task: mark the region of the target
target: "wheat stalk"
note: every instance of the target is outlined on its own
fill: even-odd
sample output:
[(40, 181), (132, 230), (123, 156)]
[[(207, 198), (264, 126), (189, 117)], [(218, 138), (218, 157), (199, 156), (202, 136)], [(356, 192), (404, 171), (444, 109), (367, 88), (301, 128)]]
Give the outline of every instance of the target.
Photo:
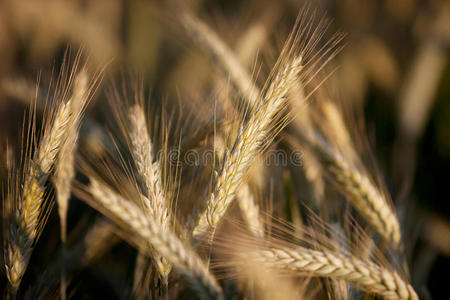
[(170, 231), (162, 227), (160, 223), (150, 216), (145, 215), (137, 206), (118, 195), (106, 186), (92, 178), (89, 190), (103, 209), (128, 226), (145, 241), (149, 242), (158, 252), (162, 254), (173, 267), (179, 272), (185, 275), (188, 280), (200, 294), (207, 298), (223, 299), (222, 291), (216, 280), (196, 253), (188, 247)]
[(386, 299), (395, 300), (393, 299), (415, 300), (419, 299), (411, 285), (403, 280), (396, 272), (387, 269), (370, 262), (365, 262), (354, 257), (346, 257), (326, 251), (320, 251), (312, 250), (301, 247), (293, 249), (277, 247), (273, 247), (248, 253), (250, 258), (277, 268), (285, 269), (297, 272), (306, 273), (311, 276), (325, 277), (345, 280), (353, 283), (365, 291), (379, 295)]

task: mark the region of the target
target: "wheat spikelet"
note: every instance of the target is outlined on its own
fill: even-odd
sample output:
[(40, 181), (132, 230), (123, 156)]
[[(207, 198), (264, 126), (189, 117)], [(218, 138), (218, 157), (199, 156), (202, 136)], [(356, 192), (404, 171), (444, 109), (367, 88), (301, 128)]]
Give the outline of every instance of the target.
[(367, 175), (366, 175), (350, 165), (342, 156), (323, 141), (320, 137), (316, 136), (312, 141), (315, 150), (321, 160), (327, 167), (332, 176), (334, 181), (346, 192), (351, 202), (359, 213), (366, 218), (367, 222), (371, 224), (384, 239), (394, 245), (399, 245), (401, 238), (400, 225), (394, 212), (393, 212), (384, 196), (379, 192)]
[(224, 215), (227, 209), (234, 199), (237, 189), (244, 180), (248, 169), (252, 163), (254, 158), (259, 152), (264, 145), (266, 137), (270, 139), (272, 133), (270, 127), (276, 117), (285, 106), (288, 92), (298, 79), (298, 75), (301, 69), (301, 63), (302, 61), (301, 56), (294, 58), (287, 64), (276, 74), (268, 88), (263, 99), (249, 119), (247, 125), (241, 127), (240, 132), (235, 140), (233, 148), (225, 153), (222, 168), (219, 174), (215, 175), (215, 185), (207, 204), (207, 210), (201, 215), (197, 226), (194, 230), (193, 236), (197, 240), (201, 239), (205, 235), (208, 228), (214, 228)]
[(29, 261), (34, 245), (40, 234), (45, 223), (48, 210), (48, 203), (44, 199), (45, 186), (51, 170), (66, 136), (70, 117), (70, 102), (60, 102), (60, 103), (53, 118), (48, 119), (42, 138), (32, 160), (24, 162), (29, 165), (26, 168), (25, 179), (18, 199), (12, 199), (10, 194), (10, 201), (16, 201), (12, 208), (17, 210), (13, 212), (8, 236), (6, 255), (6, 271), (8, 279), (12, 289), (12, 293), (16, 293)]
[(312, 250), (301, 247), (294, 249), (274, 247), (248, 253), (255, 259), (261, 262), (277, 268), (286, 269), (296, 272), (306, 273), (311, 276), (327, 277), (331, 278), (342, 279), (353, 283), (365, 291), (379, 295), (386, 299), (400, 299), (417, 300), (419, 299), (413, 288), (396, 273), (372, 263), (363, 261), (353, 257), (345, 257), (329, 252)]
[[(168, 231), (169, 227), (169, 212), (167, 206), (162, 184), (162, 179), (160, 166), (158, 161), (153, 162), (154, 158), (152, 143), (147, 130), (147, 125), (144, 111), (139, 104), (135, 104), (129, 111), (128, 115), (131, 126), (131, 131), (130, 135), (134, 159), (136, 163), (139, 174), (145, 181), (148, 194), (148, 198), (145, 198), (144, 205), (153, 217), (153, 218), (159, 222), (161, 227)], [(161, 275), (166, 279), (172, 268), (163, 257), (155, 257), (156, 264)]]
[(89, 190), (98, 202), (107, 213), (113, 215), (114, 218), (119, 220), (128, 226), (145, 241), (149, 242), (158, 252), (162, 254), (173, 267), (179, 272), (184, 274), (197, 291), (207, 298), (212, 298), (223, 299), (221, 288), (196, 253), (182, 243), (172, 232), (165, 229), (159, 224), (159, 222), (150, 216), (146, 216), (138, 207), (129, 201), (127, 201), (107, 187), (94, 179), (91, 179)]

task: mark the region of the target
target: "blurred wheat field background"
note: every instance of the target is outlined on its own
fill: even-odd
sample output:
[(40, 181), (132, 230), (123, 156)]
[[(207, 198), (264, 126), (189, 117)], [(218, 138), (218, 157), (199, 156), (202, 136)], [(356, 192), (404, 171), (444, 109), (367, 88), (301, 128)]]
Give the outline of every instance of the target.
[(443, 0), (246, 1), (62, 0), (0, 1), (0, 170), (2, 209), (1, 299), (450, 299), (447, 275), (450, 264), (450, 209), (446, 187), (450, 162), (450, 4)]

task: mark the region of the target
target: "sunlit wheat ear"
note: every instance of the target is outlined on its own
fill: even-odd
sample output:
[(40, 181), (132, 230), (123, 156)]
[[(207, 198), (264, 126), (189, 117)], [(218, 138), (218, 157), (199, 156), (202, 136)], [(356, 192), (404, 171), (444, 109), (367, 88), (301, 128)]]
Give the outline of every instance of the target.
[(73, 89), (72, 96), (67, 103), (70, 111), (70, 115), (67, 126), (67, 135), (64, 142), (61, 147), (57, 162), (55, 168), (54, 180), (57, 196), (58, 210), (61, 222), (61, 235), (64, 244), (66, 241), (66, 218), (70, 193), (71, 182), (74, 176), (74, 154), (78, 138), (78, 130), (82, 115), (88, 99), (88, 80), (86, 72), (82, 72), (77, 75)]
[[(129, 109), (128, 115), (130, 123), (130, 138), (132, 146), (133, 155), (139, 174), (144, 180), (146, 185), (148, 196), (144, 204), (149, 213), (153, 213), (153, 218), (159, 222), (161, 227), (168, 231), (170, 226), (168, 205), (163, 188), (162, 182), (163, 180), (161, 170), (158, 159), (155, 160), (153, 147), (148, 133), (146, 120), (144, 110), (140, 104), (136, 104)], [(167, 282), (167, 277), (170, 272), (171, 267), (163, 257), (155, 258), (159, 270), (161, 274)]]
[(119, 222), (122, 227), (124, 224), (129, 227), (144, 241), (150, 243), (155, 248), (157, 252), (164, 256), (167, 260), (179, 273), (183, 274), (196, 290), (204, 297), (210, 299), (223, 299), (222, 291), (216, 280), (203, 262), (193, 250), (178, 239), (173, 232), (163, 228), (160, 223), (151, 216), (147, 215), (136, 205), (129, 201), (125, 200), (105, 185), (96, 180), (91, 178), (91, 183), (88, 189), (90, 193), (94, 196), (95, 200), (88, 200), (88, 202), (114, 220)]
[[(8, 196), (7, 200), (11, 202), (9, 216), (6, 216), (10, 223), (6, 225), (9, 229), (5, 246), (5, 254), (6, 272), (12, 293), (16, 293), (26, 269), (34, 247), (45, 224), (49, 211), (50, 202), (45, 198), (46, 183), (67, 134), (70, 117), (70, 104), (60, 101), (55, 109), (55, 113), (49, 113), (44, 120), (44, 132), (32, 158), (29, 154), (33, 141), (26, 138), (26, 144), (24, 145), (25, 153), (21, 175), (12, 176), (10, 179), (16, 186)], [(30, 132), (25, 133), (32, 136), (35, 132), (34, 125), (30, 125)]]
[[(55, 167), (54, 182), (56, 190), (56, 196), (61, 227), (61, 238), (63, 245), (63, 256), (65, 256), (66, 232), (67, 213), (70, 195), (71, 184), (75, 174), (74, 165), (74, 158), (78, 136), (79, 126), (83, 112), (87, 103), (89, 94), (88, 79), (87, 74), (82, 70), (77, 76), (73, 87), (72, 96), (67, 103), (69, 107), (70, 113), (65, 140), (61, 146), (58, 160)], [(63, 257), (61, 287), (61, 298), (66, 300), (65, 273), (64, 266), (65, 262)]]
[(193, 233), (194, 239), (201, 240), (208, 230), (215, 227), (222, 218), (235, 197), (237, 190), (245, 178), (247, 171), (253, 162), (255, 157), (263, 150), (266, 139), (270, 139), (274, 136), (276, 127), (273, 123), (277, 116), (285, 108), (288, 92), (296, 83), (300, 72), (302, 68), (301, 64), (302, 60), (301, 56), (293, 58), (281, 67), (273, 78), (263, 98), (252, 113), (247, 124), (241, 125), (241, 129), (235, 141), (232, 149), (225, 152), (222, 168), (215, 176), (213, 190), (208, 201), (206, 210), (201, 216), (198, 224)]
[(366, 262), (353, 257), (345, 257), (335, 253), (323, 251), (312, 250), (301, 247), (293, 249), (282, 247), (272, 247), (247, 253), (248, 257), (277, 268), (289, 270), (305, 275), (310, 276), (327, 277), (346, 280), (353, 283), (358, 287), (367, 292), (379, 295), (385, 299), (400, 299), (417, 300), (419, 299), (413, 288), (395, 272), (370, 262)]
[[(260, 209), (252, 192), (248, 183), (243, 183), (237, 192), (237, 202), (238, 202), (241, 214), (248, 228), (255, 236), (260, 237), (264, 237), (264, 224), (261, 218), (260, 213)], [(218, 158), (223, 157), (226, 147), (224, 139), (220, 136), (215, 136), (214, 143), (215, 151)]]
[(167, 207), (168, 205), (165, 195), (162, 183), (162, 174), (159, 162), (155, 157), (154, 149), (147, 130), (147, 123), (145, 118), (145, 114), (143, 108), (139, 104), (135, 104), (129, 111), (129, 119), (131, 126), (130, 137), (133, 149), (133, 154), (137, 167), (140, 176), (144, 179), (147, 190), (148, 198), (148, 203), (144, 203), (146, 208), (155, 215), (155, 219), (159, 220), (161, 224), (165, 228), (169, 226), (169, 212)]
[(397, 247), (401, 240), (401, 235), (400, 226), (397, 217), (384, 196), (376, 187), (366, 174), (349, 164), (339, 152), (334, 149), (319, 136), (311, 136), (310, 140), (319, 158), (331, 175), (333, 181), (344, 191), (351, 202), (356, 209), (376, 230), (385, 240)]

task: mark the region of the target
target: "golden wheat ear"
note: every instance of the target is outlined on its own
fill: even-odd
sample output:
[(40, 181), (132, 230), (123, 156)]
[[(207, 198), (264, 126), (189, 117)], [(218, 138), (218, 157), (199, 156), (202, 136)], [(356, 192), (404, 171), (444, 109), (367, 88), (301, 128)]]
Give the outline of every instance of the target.
[[(268, 232), (263, 240), (246, 233), (239, 224), (233, 226), (221, 236), (217, 238), (215, 246), (218, 253), (228, 258), (216, 262), (217, 267), (224, 268), (238, 269), (246, 264), (251, 265), (258, 265), (277, 270), (289, 276), (306, 277), (304, 278), (316, 277), (341, 280), (352, 283), (354, 287), (370, 294), (377, 295), (385, 299), (418, 300), (418, 296), (409, 282), (391, 266), (386, 261), (382, 256), (371, 259), (358, 256), (359, 252), (350, 252), (340, 245), (344, 240), (334, 228), (317, 219), (322, 228), (308, 227), (296, 228), (292, 225), (282, 220), (273, 219), (271, 232)], [(370, 246), (364, 245), (363, 240), (359, 240), (357, 245), (351, 245), (350, 247), (358, 247), (361, 252), (367, 251)], [(330, 239), (330, 234), (335, 237)]]
[(222, 168), (214, 180), (215, 184), (207, 205), (207, 209), (201, 217), (197, 226), (193, 234), (196, 240), (202, 239), (206, 232), (215, 227), (225, 214), (227, 209), (234, 199), (236, 192), (246, 175), (247, 170), (253, 162), (253, 158), (260, 152), (266, 138), (270, 138), (273, 134), (273, 121), (284, 108), (286, 104), (286, 100), (288, 92), (295, 83), (302, 68), (301, 65), (302, 57), (298, 56), (289, 61), (279, 69), (268, 87), (264, 97), (256, 107), (254, 112), (246, 124), (241, 126), (240, 132), (235, 140), (233, 148), (225, 153)]
[[(197, 226), (192, 234), (195, 240), (201, 240), (207, 232), (214, 229), (222, 218), (235, 197), (236, 192), (246, 177), (248, 169), (253, 162), (253, 158), (263, 151), (273, 139), (286, 125), (292, 116), (288, 114), (284, 115), (285, 109), (288, 105), (288, 96), (290, 91), (301, 82), (307, 86), (323, 66), (317, 64), (322, 61), (321, 57), (331, 52), (333, 57), (340, 38), (333, 39), (315, 53), (315, 48), (323, 36), (323, 24), (314, 29), (312, 28), (313, 24), (311, 18), (298, 18), (296, 26), (284, 48), (263, 89), (256, 101), (251, 98), (245, 98), (246, 103), (245, 107), (249, 108), (249, 116), (247, 122), (243, 122), (238, 126), (240, 129), (231, 149), (226, 149), (221, 168), (214, 177), (214, 185), (209, 197), (206, 211), (200, 216)], [(211, 35), (198, 25), (198, 21), (194, 21), (187, 19), (188, 28), (196, 28), (199, 34)], [(240, 93), (245, 94), (245, 89)], [(226, 57), (221, 58), (226, 61)], [(242, 70), (241, 74), (246, 74)]]
[(21, 165), (9, 179), (11, 188), (6, 199), (9, 203), (6, 213), (7, 222), (6, 226), (7, 230), (5, 246), (5, 257), (6, 271), (12, 295), (16, 294), (23, 276), (25, 272), (34, 247), (45, 224), (53, 202), (47, 197), (46, 188), (47, 182), (68, 132), (70, 115), (70, 105), (63, 99), (58, 99), (44, 117), (43, 128), (40, 138), (35, 136), (36, 132), (35, 121), (36, 123), (35, 107), (31, 109), (28, 131), (26, 129), (23, 147), (24, 151)]
[(345, 257), (335, 253), (327, 251), (320, 251), (308, 249), (301, 247), (292, 248), (276, 247), (271, 247), (256, 251), (247, 253), (251, 257), (257, 261), (271, 266), (271, 267), (288, 270), (302, 274), (309, 274), (310, 276), (325, 277), (347, 280), (367, 292), (379, 295), (385, 299), (394, 299), (415, 300), (419, 299), (413, 288), (394, 271), (379, 266), (370, 262), (366, 262), (350, 256)]
[(20, 166), (12, 172), (9, 178), (10, 186), (7, 198), (9, 203), (5, 211), (7, 223), (4, 227), (9, 229), (6, 235), (5, 250), (5, 260), (8, 280), (10, 285), (11, 295), (15, 295), (25, 272), (34, 247), (47, 220), (53, 202), (47, 189), (50, 177), (55, 174), (54, 182), (56, 189), (62, 228), (61, 233), (65, 241), (65, 223), (68, 199), (70, 195), (70, 182), (73, 175), (73, 155), (79, 124), (91, 91), (94, 84), (90, 85), (84, 72), (79, 72), (81, 53), (79, 51), (74, 60), (67, 54), (55, 85), (49, 88), (55, 90), (52, 98), (48, 100), (43, 111), (41, 130), (36, 127), (38, 111), (37, 99), (32, 104), (27, 122), (23, 130), (23, 142)]
[[(147, 118), (146, 108), (144, 96), (144, 89), (139, 85), (132, 90), (133, 96), (127, 97), (127, 91), (123, 91), (123, 95), (115, 88), (112, 96), (109, 98), (111, 107), (114, 112), (116, 122), (126, 145), (127, 151), (120, 155), (129, 156), (132, 158), (132, 164), (129, 177), (133, 177), (132, 181), (136, 181), (136, 188), (140, 194), (140, 205), (145, 213), (156, 220), (161, 226), (167, 230), (172, 229), (172, 217), (171, 208), (172, 200), (171, 191), (173, 181), (169, 179), (171, 171), (164, 158), (164, 153), (166, 153), (168, 148), (168, 137), (165, 133), (169, 126), (161, 125), (162, 129), (161, 138), (163, 140), (161, 144), (153, 143), (149, 130), (150, 128), (149, 124), (151, 120)], [(153, 250), (152, 259), (164, 285), (168, 284), (168, 278), (172, 268), (165, 258), (156, 251)], [(153, 124), (160, 121), (158, 117), (154, 117)], [(121, 138), (115, 137), (115, 142), (119, 143)], [(127, 98), (133, 98), (132, 103), (128, 103)], [(127, 168), (123, 163), (123, 167)], [(158, 145), (160, 149), (158, 152)]]
[[(130, 138), (132, 147), (133, 157), (137, 167), (139, 175), (144, 179), (147, 197), (144, 197), (144, 206), (149, 214), (159, 221), (160, 225), (167, 230), (170, 228), (170, 213), (162, 182), (163, 182), (161, 167), (155, 155), (150, 137), (148, 133), (146, 117), (142, 105), (136, 103), (129, 109), (128, 116), (131, 129)], [(164, 257), (155, 257), (158, 269), (163, 278), (163, 282), (167, 283), (168, 277), (171, 270), (171, 266)]]
[[(99, 74), (96, 74), (93, 79), (90, 79), (86, 69), (80, 69), (74, 68), (74, 77), (71, 96), (66, 104), (69, 106), (70, 113), (65, 140), (61, 146), (60, 152), (58, 158), (55, 168), (53, 179), (56, 191), (56, 198), (58, 206), (58, 211), (60, 220), (62, 249), (63, 255), (65, 257), (67, 237), (67, 216), (71, 191), (71, 187), (75, 174), (75, 154), (78, 142), (79, 131), (84, 112), (92, 95), (96, 88), (98, 82)], [(66, 297), (66, 285), (64, 265), (65, 261), (63, 256), (62, 260), (61, 297), (64, 300)]]
[(377, 186), (367, 170), (362, 164), (350, 139), (350, 135), (344, 123), (340, 112), (333, 106), (331, 102), (323, 101), (319, 107), (321, 113), (316, 117), (319, 129), (315, 128), (310, 124), (310, 130), (299, 130), (303, 140), (310, 146), (323, 168), (329, 174), (328, 179), (338, 187), (344, 194), (355, 208), (386, 242), (395, 247), (401, 246), (401, 228), (397, 217), (387, 193), (384, 193), (383, 186)]

